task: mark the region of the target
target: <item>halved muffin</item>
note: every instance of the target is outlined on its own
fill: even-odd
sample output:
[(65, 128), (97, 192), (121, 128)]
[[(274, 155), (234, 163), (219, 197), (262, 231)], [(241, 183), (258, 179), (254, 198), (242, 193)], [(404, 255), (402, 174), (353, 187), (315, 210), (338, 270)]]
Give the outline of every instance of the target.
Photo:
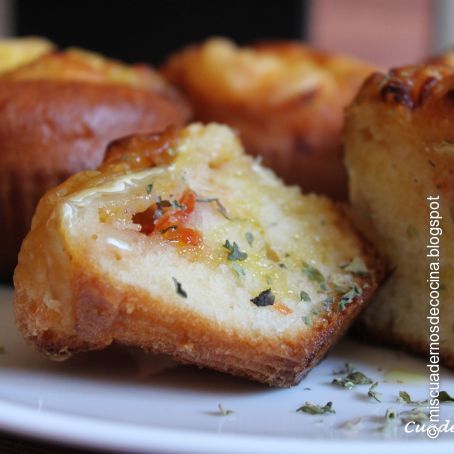
[(347, 180), (342, 158), (341, 134), (344, 107), (349, 104), (365, 78), (374, 70), (371, 66), (351, 58), (320, 52), (297, 42), (269, 42), (246, 47), (238, 47), (228, 40), (215, 38), (198, 45), (191, 46), (170, 57), (163, 67), (163, 74), (185, 94), (193, 110), (195, 119), (202, 121), (217, 121), (228, 124), (238, 130), (248, 152), (263, 157), (264, 163), (272, 168), (289, 184), (299, 184), (305, 192), (315, 192), (325, 194), (339, 200), (347, 199)]
[(273, 173), (245, 154), (235, 134), (225, 126), (194, 124), (185, 129), (160, 135), (136, 136), (118, 141), (110, 147), (104, 164), (96, 171), (81, 172), (46, 194), (39, 203), (32, 227), (22, 246), (15, 275), (15, 312), (18, 326), (25, 338), (41, 351), (55, 358), (65, 357), (74, 352), (104, 348), (114, 342), (170, 355), (183, 363), (193, 363), (278, 386), (292, 386), (319, 361), (347, 327), (374, 291), (383, 274), (381, 262), (367, 244), (356, 234), (340, 211), (328, 199), (312, 195), (303, 197), (297, 187), (286, 187)]

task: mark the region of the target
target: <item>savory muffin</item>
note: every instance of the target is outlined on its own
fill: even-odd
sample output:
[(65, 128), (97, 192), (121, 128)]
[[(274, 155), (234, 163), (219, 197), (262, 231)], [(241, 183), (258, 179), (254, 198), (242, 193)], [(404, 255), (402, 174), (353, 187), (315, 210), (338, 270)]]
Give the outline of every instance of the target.
[(83, 169), (95, 168), (101, 162), (106, 145), (112, 140), (136, 132), (150, 132), (162, 130), (170, 125), (183, 125), (189, 113), (173, 88), (151, 69), (144, 66), (132, 67), (83, 51), (69, 50), (62, 52), (48, 53), (26, 65), (0, 75), (0, 220), (0, 277), (6, 279), (11, 278), (20, 244), (30, 226), (31, 218), (37, 202), (43, 193), (65, 179), (70, 175)]
[(23, 38), (18, 38), (0, 39), (0, 73), (12, 70), (23, 65), (25, 65), (40, 57), (53, 51), (55, 46), (49, 41), (43, 38), (37, 37), (25, 37)]
[(245, 154), (235, 134), (225, 126), (194, 124), (180, 131), (170, 131), (161, 135), (136, 136), (118, 141), (111, 146), (99, 171), (82, 171), (46, 194), (39, 203), (31, 229), (22, 246), (15, 274), (15, 311), (18, 327), (27, 340), (41, 351), (55, 358), (66, 357), (74, 352), (104, 348), (114, 342), (170, 355), (179, 361), (204, 366), (278, 386), (289, 386), (298, 382), (307, 371), (319, 361), (369, 299), (382, 275), (381, 263), (367, 245), (356, 234), (342, 214), (329, 199), (312, 195), (302, 197), (298, 188), (285, 186), (273, 173)]
[(342, 160), (341, 133), (344, 107), (349, 103), (363, 81), (372, 71), (371, 67), (353, 59), (319, 52), (297, 42), (272, 42), (241, 48), (224, 39), (210, 39), (205, 43), (187, 48), (171, 57), (163, 67), (163, 74), (185, 94), (194, 112), (195, 119), (202, 121), (219, 121), (230, 125), (238, 130), (248, 152), (262, 156), (265, 164), (273, 168), (287, 183), (300, 185), (305, 192), (323, 193), (339, 200), (345, 199), (347, 194), (347, 180)]
[[(434, 316), (438, 317), (441, 357), (445, 364), (454, 367), (454, 92), (454, 69), (447, 66), (428, 65), (395, 69), (386, 74), (376, 74), (370, 77), (347, 112), (345, 132), (346, 163), (350, 180), (350, 194), (354, 217), (360, 230), (388, 260), (393, 272), (377, 294), (373, 302), (361, 316), (359, 330), (366, 337), (428, 355), (431, 334), (438, 335), (430, 329), (427, 317)], [(439, 247), (431, 248), (436, 242)]]

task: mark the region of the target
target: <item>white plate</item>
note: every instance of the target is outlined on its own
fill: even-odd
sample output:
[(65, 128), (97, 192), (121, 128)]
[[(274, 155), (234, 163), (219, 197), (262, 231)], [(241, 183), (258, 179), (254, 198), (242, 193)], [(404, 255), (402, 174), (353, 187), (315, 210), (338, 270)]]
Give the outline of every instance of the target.
[[(328, 452), (332, 454), (378, 453), (390, 449), (413, 453), (452, 452), (453, 434), (441, 434), (437, 440), (429, 440), (425, 434), (406, 434), (401, 423), (392, 424), (382, 431), (386, 409), (391, 408), (401, 411), (412, 407), (395, 403), (399, 390), (406, 390), (415, 399), (425, 399), (427, 395), (427, 373), (424, 361), (398, 352), (370, 347), (349, 339), (344, 341), (296, 387), (282, 390), (270, 388), (222, 374), (185, 367), (180, 367), (144, 378), (145, 365), (128, 351), (117, 347), (101, 352), (80, 355), (66, 362), (51, 362), (28, 347), (15, 329), (11, 306), (12, 292), (8, 287), (0, 288), (0, 343), (6, 351), (0, 357), (0, 429), (23, 435), (70, 444), (129, 452), (134, 451), (182, 453), (279, 453)], [(340, 389), (331, 384), (333, 370), (341, 368), (345, 362), (350, 362), (379, 383), (378, 391), (382, 392), (382, 402), (378, 403), (367, 397), (368, 386), (358, 386), (351, 390)], [(321, 405), (331, 400), (337, 413), (325, 416), (314, 416), (294, 411), (307, 400)], [(442, 370), (442, 388), (453, 393), (454, 389), (454, 373)], [(392, 368), (412, 373), (405, 383), (396, 383)], [(444, 404), (441, 418), (454, 420), (454, 404)], [(227, 417), (218, 413), (218, 403), (235, 412)]]

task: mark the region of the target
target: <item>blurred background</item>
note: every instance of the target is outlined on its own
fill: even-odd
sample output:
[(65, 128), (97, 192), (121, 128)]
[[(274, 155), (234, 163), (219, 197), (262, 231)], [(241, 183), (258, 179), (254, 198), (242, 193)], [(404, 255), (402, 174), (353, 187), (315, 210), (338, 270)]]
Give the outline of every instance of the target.
[(262, 39), (288, 38), (305, 40), (322, 49), (350, 54), (384, 67), (417, 62), (431, 54), (447, 48), (454, 42), (454, 1), (448, 0), (284, 0), (277, 1), (241, 0), (215, 1), (201, 0), (107, 1), (9, 0), (0, 0), (0, 36), (43, 35), (64, 47), (74, 45), (87, 48), (131, 62), (142, 61), (157, 64), (169, 53), (185, 45), (213, 35), (229, 36), (241, 44)]

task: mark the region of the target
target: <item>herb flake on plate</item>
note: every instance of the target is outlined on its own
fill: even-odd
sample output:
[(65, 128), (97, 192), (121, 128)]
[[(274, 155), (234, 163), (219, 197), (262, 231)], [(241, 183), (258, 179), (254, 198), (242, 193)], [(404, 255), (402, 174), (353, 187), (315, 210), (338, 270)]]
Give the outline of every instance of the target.
[(396, 420), (397, 416), (397, 414), (395, 410), (391, 408), (392, 409), (387, 409), (385, 415), (385, 420), (387, 421), (391, 421)]
[(398, 413), (392, 408), (388, 408), (390, 409), (387, 409), (383, 419), (384, 419), (384, 425), (376, 430), (380, 431), (378, 432), (382, 432), (386, 433), (390, 428), (394, 426), (396, 422), (398, 417)]
[(400, 391), (397, 400), (398, 403), (402, 403), (414, 405), (425, 405), (429, 402), (428, 401), (427, 399), (422, 401), (413, 401), (409, 394), (405, 391)]
[(450, 403), (454, 402), (454, 397), (450, 396), (447, 391), (440, 391), (438, 398), (441, 403)]
[(341, 379), (336, 378), (332, 380), (332, 384), (346, 389), (351, 389), (357, 385), (371, 385), (374, 383), (373, 380), (368, 377), (363, 373), (357, 370), (350, 363), (346, 363), (344, 369), (333, 373), (336, 375), (344, 374), (344, 377), (340, 378)]
[(303, 406), (299, 407), (296, 411), (305, 413), (313, 415), (317, 415), (332, 414), (336, 411), (332, 408), (333, 406), (332, 402), (327, 402), (327, 404), (323, 406), (314, 404), (310, 402), (306, 402)]
[(376, 389), (378, 386), (378, 382), (374, 382), (370, 387), (368, 391), (368, 396), (373, 399), (377, 401), (377, 402), (381, 402), (380, 398), (382, 394), (382, 393), (377, 392)]
[(219, 403), (218, 405), (219, 415), (223, 416), (227, 416), (233, 414), (234, 412), (233, 410), (227, 409), (222, 406), (223, 405)]

